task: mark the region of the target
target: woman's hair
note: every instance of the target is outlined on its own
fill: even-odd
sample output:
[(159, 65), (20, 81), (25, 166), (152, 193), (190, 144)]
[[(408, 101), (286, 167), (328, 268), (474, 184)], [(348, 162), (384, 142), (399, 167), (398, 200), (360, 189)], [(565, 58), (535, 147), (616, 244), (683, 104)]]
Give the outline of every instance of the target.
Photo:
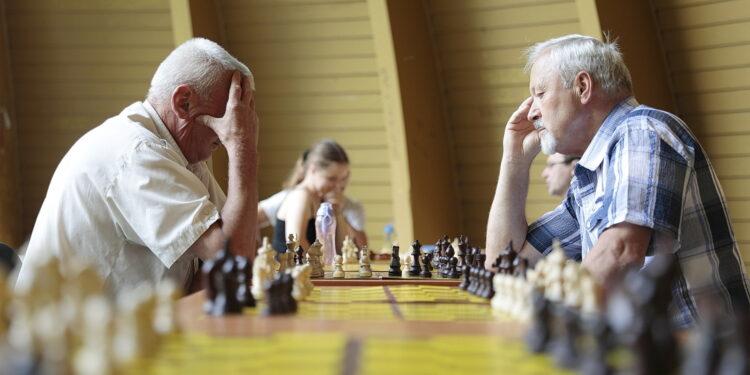
[(332, 139), (321, 139), (310, 148), (304, 151), (300, 157), (298, 158), (292, 171), (281, 187), (285, 189), (292, 189), (301, 182), (304, 178), (309, 165), (313, 165), (320, 169), (324, 169), (333, 163), (349, 163), (348, 156), (342, 146)]

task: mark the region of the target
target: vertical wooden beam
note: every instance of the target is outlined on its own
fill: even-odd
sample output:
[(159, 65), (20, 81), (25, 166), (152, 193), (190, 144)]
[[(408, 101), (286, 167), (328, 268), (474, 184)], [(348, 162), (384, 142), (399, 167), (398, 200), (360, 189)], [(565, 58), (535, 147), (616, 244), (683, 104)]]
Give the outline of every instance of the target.
[[(170, 0), (170, 7), (173, 29), (174, 44), (177, 46), (189, 39), (197, 37), (209, 39), (223, 46), (225, 38), (221, 24), (218, 4), (213, 0)], [(228, 181), (228, 157), (226, 151), (223, 147), (216, 150), (213, 154), (209, 164), (218, 183), (226, 192)]]
[[(406, 215), (411, 211), (410, 222), (401, 226), (411, 225), (413, 236), (425, 242), (432, 242), (444, 234), (456, 235), (461, 232), (461, 217), (452, 138), (445, 119), (445, 107), (427, 14), (421, 0), (370, 0), (369, 4), (381, 83), (381, 90), (387, 122), (393, 181), (394, 207), (398, 227), (399, 216)], [(405, 239), (401, 231), (400, 239)]]
[(391, 176), (394, 223), (399, 243), (406, 250), (414, 238), (414, 226), (410, 196), (411, 184), (404, 115), (393, 38), (388, 10), (387, 0), (368, 0), (368, 5), (373, 34), (379, 80), (384, 113)]
[(13, 120), (13, 101), (11, 85), (9, 50), (6, 15), (4, 2), (0, 2), (0, 211), (2, 215), (0, 222), (0, 242), (6, 243), (16, 249), (22, 244), (23, 236), (22, 210), (20, 188), (20, 173), (19, 169), (17, 132)]
[(655, 25), (653, 12), (649, 0), (616, 1), (602, 0), (577, 0), (582, 33), (600, 38), (606, 33), (617, 39), (633, 80), (635, 95), (640, 103), (672, 112), (676, 110), (675, 100), (671, 89), (659, 32)]

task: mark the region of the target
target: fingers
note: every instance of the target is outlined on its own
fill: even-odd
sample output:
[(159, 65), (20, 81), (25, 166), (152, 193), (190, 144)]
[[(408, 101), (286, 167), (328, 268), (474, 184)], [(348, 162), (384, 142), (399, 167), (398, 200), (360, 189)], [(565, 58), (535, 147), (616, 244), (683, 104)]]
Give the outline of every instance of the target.
[(235, 105), (241, 101), (242, 97), (242, 76), (239, 71), (235, 71), (232, 76), (232, 80), (230, 85), (228, 98), (227, 105), (227, 109)]
[(252, 88), (252, 84), (249, 77), (247, 76), (242, 76), (242, 101), (252, 105), (253, 95)]
[(514, 123), (518, 123), (522, 121), (526, 120), (533, 101), (533, 97), (529, 97), (523, 101), (519, 107), (511, 116), (509, 122)]

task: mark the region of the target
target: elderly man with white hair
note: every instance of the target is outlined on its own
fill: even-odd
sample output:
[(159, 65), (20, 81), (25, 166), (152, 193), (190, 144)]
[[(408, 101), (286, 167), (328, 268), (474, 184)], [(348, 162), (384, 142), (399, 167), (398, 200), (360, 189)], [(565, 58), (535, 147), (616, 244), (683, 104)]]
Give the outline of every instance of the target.
[[(208, 259), (223, 245), (225, 238), (231, 238), (230, 249), (233, 253), (251, 256), (254, 248), (257, 205), (257, 152), (258, 120), (255, 110), (253, 76), (247, 67), (214, 42), (199, 38), (187, 41), (172, 51), (155, 72), (145, 101), (134, 103), (81, 137), (62, 159), (54, 174), (33, 230), (16, 288), (26, 288), (33, 277), (33, 265), (52, 257), (60, 257), (64, 266), (66, 257), (76, 257), (91, 263), (105, 281), (106, 290), (112, 295), (147, 280), (156, 283), (167, 277), (187, 287), (194, 273), (197, 258)], [(229, 182), (226, 196), (218, 185), (205, 162), (221, 144), (227, 149)]]
[[(553, 238), (559, 239), (569, 256), (582, 258), (582, 265), (602, 284), (626, 267), (640, 267), (656, 252), (673, 253), (678, 261), (677, 276), (672, 285), (673, 324), (679, 327), (691, 326), (699, 316), (700, 306), (710, 303), (728, 313), (748, 311), (749, 301), (748, 284), (723, 193), (707, 155), (685, 123), (675, 115), (639, 104), (633, 96), (631, 78), (616, 44), (581, 35), (568, 35), (533, 45), (528, 52), (527, 68), (530, 72), (530, 97), (512, 114), (505, 128), (499, 180), (489, 216), (487, 232), (487, 267), (508, 243), (516, 244), (522, 255), (535, 260), (550, 252)], [(525, 216), (525, 204), (531, 163), (540, 150), (547, 154), (581, 155), (570, 190), (562, 204), (528, 226)]]

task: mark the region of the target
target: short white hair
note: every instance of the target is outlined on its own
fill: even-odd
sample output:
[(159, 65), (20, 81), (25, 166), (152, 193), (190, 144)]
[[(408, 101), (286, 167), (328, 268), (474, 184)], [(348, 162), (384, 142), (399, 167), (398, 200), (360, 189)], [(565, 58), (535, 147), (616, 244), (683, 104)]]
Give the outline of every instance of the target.
[(253, 90), (255, 89), (253, 76), (248, 67), (230, 54), (215, 42), (202, 38), (194, 38), (185, 42), (172, 51), (158, 67), (152, 79), (147, 98), (151, 103), (162, 104), (170, 101), (172, 93), (179, 85), (186, 85), (194, 89), (201, 99), (207, 99), (224, 72), (229, 71), (238, 71), (245, 76), (249, 77)]
[(527, 58), (525, 69), (527, 73), (542, 54), (546, 53), (550, 63), (557, 69), (564, 88), (570, 88), (577, 74), (582, 71), (588, 72), (603, 91), (612, 97), (624, 95), (632, 95), (632, 83), (630, 73), (624, 62), (616, 41), (607, 40), (603, 42), (593, 37), (576, 34), (572, 34), (537, 43), (525, 51)]

